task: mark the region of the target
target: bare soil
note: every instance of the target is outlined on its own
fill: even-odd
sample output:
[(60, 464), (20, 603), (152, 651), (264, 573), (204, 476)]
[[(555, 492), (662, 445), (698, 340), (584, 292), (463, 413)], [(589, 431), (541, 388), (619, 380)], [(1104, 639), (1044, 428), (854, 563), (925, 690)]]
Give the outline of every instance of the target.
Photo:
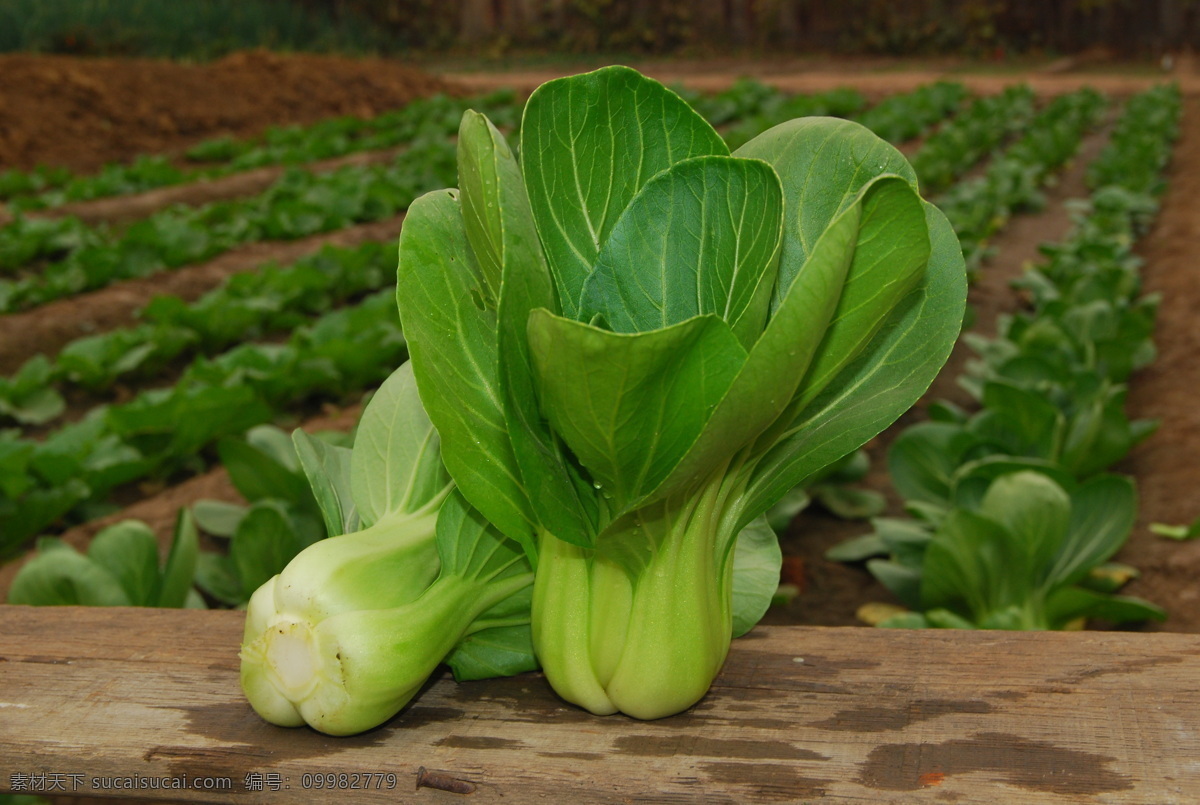
[[(716, 59), (704, 62), (679, 62), (645, 61), (630, 64), (643, 73), (668, 84), (680, 83), (701, 91), (721, 91), (740, 77), (752, 77), (789, 92), (817, 92), (850, 86), (873, 98), (911, 90), (940, 79), (960, 82), (977, 94), (997, 94), (1012, 83), (1025, 82), (1041, 96), (1054, 96), (1089, 86), (1113, 95), (1131, 94), (1163, 80), (1178, 80), (1185, 92), (1200, 91), (1200, 76), (1194, 75), (1192, 59), (1180, 59), (1174, 71), (1157, 75), (1143, 70), (1138, 74), (1114, 72), (1073, 72), (1048, 66), (1042, 70), (1018, 72), (984, 66), (981, 72), (952, 60), (916, 69), (864, 60), (849, 63), (789, 61), (770, 62)], [(448, 68), (437, 71), (442, 77), (480, 92), (506, 88), (527, 93), (545, 81), (599, 67), (597, 62), (529, 69), (480, 71)]]
[(0, 168), (30, 169), (39, 164), (63, 166), (79, 171), (95, 170), (108, 162), (126, 162), (141, 154), (176, 153), (200, 141), (224, 135), (246, 137), (259, 134), (272, 125), (309, 122), (348, 114), (367, 118), (452, 87), (443, 80), (396, 61), (302, 54), (284, 55), (255, 51), (234, 54), (210, 64), (190, 65), (150, 59), (83, 58), (64, 56), (1, 55), (0, 69)]
[(1168, 190), (1154, 228), (1140, 243), (1145, 291), (1162, 295), (1156, 337), (1159, 354), (1156, 361), (1131, 380), (1128, 404), (1131, 417), (1160, 419), (1159, 430), (1132, 452), (1117, 470), (1132, 474), (1138, 483), (1140, 501), (1138, 521), (1133, 536), (1117, 558), (1141, 569), (1143, 575), (1128, 586), (1128, 592), (1156, 601), (1167, 608), (1171, 617), (1161, 628), (1172, 631), (1200, 632), (1200, 539), (1181, 544), (1150, 533), (1150, 523), (1187, 524), (1200, 517), (1200, 317), (1196, 314), (1200, 301), (1200, 204), (1200, 96), (1190, 95), (1185, 99), (1182, 135), (1176, 146)]

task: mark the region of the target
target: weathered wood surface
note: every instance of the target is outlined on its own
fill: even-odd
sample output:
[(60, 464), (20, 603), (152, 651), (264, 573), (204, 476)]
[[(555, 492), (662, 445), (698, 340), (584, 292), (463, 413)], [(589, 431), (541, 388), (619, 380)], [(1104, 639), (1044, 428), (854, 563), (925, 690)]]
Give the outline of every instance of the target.
[[(736, 644), (711, 694), (689, 713), (645, 724), (621, 717), (597, 718), (559, 702), (539, 675), (459, 685), (440, 678), (401, 715), (380, 729), (352, 738), (329, 738), (307, 729), (277, 729), (261, 722), (239, 695), (237, 650), (243, 616), (236, 612), (0, 607), (0, 790), (38, 773), (63, 783), (67, 794), (242, 802), (309, 802), (330, 797), (315, 790), (317, 775), (343, 775), (340, 785), (364, 784), (366, 774), (396, 774), (394, 787), (337, 791), (336, 801), (493, 802), (721, 802), (1192, 803), (1200, 802), (1200, 635), (1114, 633), (1018, 633), (762, 627)], [(97, 777), (228, 778), (226, 791), (121, 791)], [(247, 791), (247, 778), (262, 780), (264, 791)]]

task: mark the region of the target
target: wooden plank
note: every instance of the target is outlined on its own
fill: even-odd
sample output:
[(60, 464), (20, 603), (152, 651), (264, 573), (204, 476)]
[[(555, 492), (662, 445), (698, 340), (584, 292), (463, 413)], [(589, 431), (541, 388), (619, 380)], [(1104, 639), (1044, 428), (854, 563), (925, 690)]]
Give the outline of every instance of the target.
[[(375, 731), (351, 738), (330, 738), (306, 729), (279, 729), (261, 722), (241, 698), (237, 679), (240, 612), (7, 607), (0, 610), (0, 789), (39, 773), (64, 784), (67, 794), (159, 798), (176, 801), (307, 802), (323, 795), (315, 787), (331, 774), (338, 798), (358, 802), (462, 802), (449, 788), (507, 802), (856, 802), (1187, 803), (1200, 801), (1200, 763), (1196, 759), (1200, 720), (1200, 636), (1168, 634), (951, 632), (762, 626), (737, 642), (711, 694), (688, 713), (646, 724), (622, 717), (594, 717), (559, 701), (538, 674), (460, 685), (440, 677), (399, 717)], [(228, 779), (221, 790), (117, 790), (113, 779), (133, 777)]]

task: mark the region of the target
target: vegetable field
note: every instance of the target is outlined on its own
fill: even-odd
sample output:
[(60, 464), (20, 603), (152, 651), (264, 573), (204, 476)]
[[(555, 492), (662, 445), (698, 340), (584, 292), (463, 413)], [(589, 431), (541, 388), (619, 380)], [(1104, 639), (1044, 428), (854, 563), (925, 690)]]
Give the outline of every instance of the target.
[[(499, 280), (507, 234), (488, 264), (478, 240), (491, 232), (482, 198), (513, 204), (473, 159), (517, 150), (529, 181), (555, 123), (550, 100), (521, 119), (529, 93), (551, 75), (443, 76), (318, 57), (234, 56), (208, 69), (262, 93), (260, 109), (221, 106), (211, 94), (171, 107), (170, 75), (149, 73), (144, 93), (162, 102), (108, 115), (108, 130), (86, 117), (52, 131), (37, 121), (80, 118), (70, 91), (0, 141), (0, 595), (11, 604), (256, 610), (250, 596), (321, 540), (443, 506), (464, 534), (483, 510), (477, 541), (492, 551), (480, 569), (471, 555), (454, 571), (479, 588), (479, 629), (441, 651), (460, 680), (519, 673), (536, 667), (525, 621), (508, 611), (532, 582), (526, 551), (570, 570), (570, 540), (515, 548), (505, 519), (549, 505), (530, 490), (488, 509), (470, 496), (471, 449), (489, 438), (474, 414), (486, 382), (455, 381), (481, 350), (456, 329), (485, 328), (459, 311), (452, 321), (415, 265), (479, 260), (477, 283), (462, 292), (492, 329), (489, 350), (516, 349), (536, 384), (556, 452), (547, 476), (588, 467), (577, 528), (591, 506), (628, 515), (713, 452), (751, 416), (774, 428), (744, 479), (756, 510), (725, 534), (735, 635), (754, 626), (812, 626), (939, 630), (932, 644), (952, 657), (955, 629), (1200, 631), (1200, 462), (1198, 327), (1200, 81), (1075, 76), (775, 75), (662, 70), (660, 77), (718, 134), (672, 180), (646, 184), (665, 199), (700, 198), (711, 179), (754, 188), (781, 158), (762, 134), (794, 118), (823, 117), (831, 131), (863, 131), (893, 175), (861, 190), (848, 257), (827, 257), (822, 227), (797, 237), (821, 261), (869, 266), (836, 316), (799, 389), (754, 373), (757, 392), (734, 384), (738, 414), (718, 395), (695, 405), (726, 414), (717, 437), (664, 413), (664, 441), (697, 440), (669, 478), (660, 449), (596, 423), (637, 421), (639, 404), (583, 358), (609, 361), (651, 326), (704, 321), (706, 285), (672, 276), (656, 290), (628, 283), (594, 231), (588, 281), (524, 291), (564, 299), (560, 318), (530, 300), (529, 346), (512, 347)], [(621, 381), (650, 387), (656, 374), (693, 360), (701, 395), (739, 360), (790, 303), (767, 284), (722, 298), (731, 327), (696, 330), (631, 362)], [(423, 402), (429, 416), (411, 418), (414, 444), (439, 438), (446, 469), (414, 466), (402, 503), (358, 453)], [(656, 694), (559, 693), (593, 711), (672, 716), (702, 697), (725, 656), (728, 634), (675, 702)], [(89, 77), (72, 61), (11, 57), (13, 74), (101, 99), (128, 88), (109, 61)], [(790, 186), (754, 207), (731, 191), (712, 220), (719, 252), (725, 219), (780, 220)], [(369, 729), (408, 701), (378, 719), (358, 712), (326, 724), (285, 706), (277, 723), (309, 723), (335, 735)], [(608, 225), (621, 249), (667, 252), (683, 235), (620, 227)], [(738, 261), (778, 262), (784, 236), (756, 230)], [(576, 679), (579, 651), (539, 651), (547, 676)], [(591, 646), (598, 668), (622, 655), (626, 677), (654, 677), (654, 662)], [(438, 223), (459, 195), (421, 196), (462, 186), (466, 236)], [(869, 267), (889, 261), (914, 267), (876, 291)], [(550, 179), (529, 197), (533, 217), (556, 215)], [(344, 99), (322, 78), (302, 101), (307, 77), (333, 70), (354, 90)], [(569, 234), (556, 246), (541, 232), (549, 259), (569, 263), (580, 250)], [(23, 90), (0, 88), (0, 106), (53, 103)], [(637, 521), (631, 532), (673, 529), (674, 509)], [(925, 234), (914, 246), (887, 227), (912, 218)], [(507, 428), (532, 421), (508, 404), (495, 404)], [(536, 607), (575, 594), (569, 574)], [(612, 326), (603, 349), (583, 331), (597, 322)], [(649, 192), (629, 202), (630, 217), (657, 202)], [(657, 649), (679, 630), (671, 625), (645, 640)], [(951, 288), (966, 267), (966, 311)], [(834, 381), (858, 370), (865, 377), (844, 392)], [(817, 795), (824, 780), (802, 780), (799, 789)], [(693, 256), (702, 279), (707, 240)], [(791, 340), (771, 347), (797, 360)], [(942, 212), (924, 212), (914, 188)]]

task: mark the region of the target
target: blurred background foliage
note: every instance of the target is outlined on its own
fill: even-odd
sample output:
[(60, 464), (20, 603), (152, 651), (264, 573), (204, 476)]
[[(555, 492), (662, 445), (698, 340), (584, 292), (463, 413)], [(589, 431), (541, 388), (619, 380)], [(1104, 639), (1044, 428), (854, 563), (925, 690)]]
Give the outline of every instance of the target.
[(382, 52), (392, 47), (393, 36), (366, 15), (342, 12), (331, 4), (293, 2), (289, 0), (0, 0), (0, 52), (25, 51), (90, 55), (210, 59), (238, 50), (260, 47), (290, 51)]
[(1157, 56), (1191, 47), (1200, 37), (1200, 0), (839, 0), (470, 0), (0, 0), (0, 50), (211, 58), (249, 47), (365, 53), (468, 53), (498, 55), (515, 50), (584, 53), (702, 54), (731, 48), (793, 53), (997, 56), (1030, 53), (1110, 52), (1121, 56)]

